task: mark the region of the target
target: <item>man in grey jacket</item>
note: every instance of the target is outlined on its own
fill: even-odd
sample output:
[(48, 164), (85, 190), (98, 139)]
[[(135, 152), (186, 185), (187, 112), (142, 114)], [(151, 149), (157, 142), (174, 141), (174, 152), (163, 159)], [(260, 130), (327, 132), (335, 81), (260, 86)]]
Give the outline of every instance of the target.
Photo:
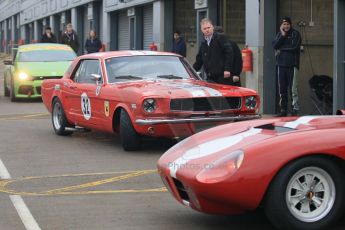
[(292, 95), (292, 108), (291, 115), (297, 115), (299, 111), (297, 88), (297, 73), (299, 68), (300, 56), (301, 35), (298, 31), (292, 28), (291, 18), (285, 17), (281, 20), (280, 30), (277, 34), (275, 39), (273, 42), (273, 46), (276, 51), (276, 63), (278, 74), (278, 80), (280, 99), (280, 112), (277, 116), (287, 116), (288, 102), (288, 95)]

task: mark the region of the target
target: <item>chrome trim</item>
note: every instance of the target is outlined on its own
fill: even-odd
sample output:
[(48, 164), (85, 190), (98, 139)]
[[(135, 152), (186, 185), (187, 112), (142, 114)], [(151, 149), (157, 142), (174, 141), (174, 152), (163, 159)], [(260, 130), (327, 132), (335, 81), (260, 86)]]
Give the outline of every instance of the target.
[(243, 115), (223, 117), (219, 116), (211, 117), (203, 117), (185, 118), (165, 119), (138, 119), (134, 122), (139, 125), (146, 125), (165, 124), (169, 124), (188, 123), (209, 122), (230, 121), (240, 121), (256, 119), (262, 118), (260, 114), (256, 114), (254, 115)]

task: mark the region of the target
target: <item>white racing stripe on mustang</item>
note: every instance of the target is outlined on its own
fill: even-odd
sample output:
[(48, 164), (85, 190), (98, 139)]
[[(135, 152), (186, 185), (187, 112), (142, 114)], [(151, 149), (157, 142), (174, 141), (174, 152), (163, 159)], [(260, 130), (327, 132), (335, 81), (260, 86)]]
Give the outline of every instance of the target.
[(262, 129), (252, 128), (247, 131), (230, 136), (220, 138), (206, 142), (196, 146), (193, 148), (188, 150), (180, 157), (173, 162), (169, 164), (170, 174), (172, 177), (176, 178), (176, 174), (178, 169), (186, 167), (188, 161), (207, 156), (218, 152), (233, 146), (241, 142), (246, 138), (260, 133)]
[(175, 88), (182, 89), (189, 92), (192, 96), (197, 97), (202, 97), (211, 96), (213, 97), (222, 96), (222, 93), (217, 90), (214, 89), (209, 87), (202, 86), (186, 83), (174, 83), (162, 82), (162, 85)]
[(303, 116), (294, 121), (288, 122), (285, 123), (284, 127), (291, 128), (291, 129), (295, 129), (297, 126), (302, 125), (308, 125), (310, 121), (315, 120), (313, 119), (326, 118), (339, 118), (339, 116)]

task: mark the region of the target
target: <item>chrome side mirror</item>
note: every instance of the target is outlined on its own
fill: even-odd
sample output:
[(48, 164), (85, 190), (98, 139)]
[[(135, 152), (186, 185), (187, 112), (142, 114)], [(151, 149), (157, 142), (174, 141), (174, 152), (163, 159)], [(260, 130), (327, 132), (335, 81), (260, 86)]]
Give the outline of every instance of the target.
[(204, 72), (198, 71), (197, 74), (202, 80), (205, 80), (203, 73)]
[(96, 85), (99, 85), (99, 83), (101, 79), (101, 75), (97, 74), (91, 74), (91, 80), (96, 81)]

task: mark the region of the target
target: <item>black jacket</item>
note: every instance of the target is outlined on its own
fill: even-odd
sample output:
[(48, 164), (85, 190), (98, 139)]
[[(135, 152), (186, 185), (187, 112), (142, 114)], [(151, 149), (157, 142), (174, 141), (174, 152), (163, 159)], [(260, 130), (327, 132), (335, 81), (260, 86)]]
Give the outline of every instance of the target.
[(91, 53), (100, 52), (98, 51), (102, 48), (102, 44), (100, 40), (101, 39), (98, 39), (97, 37), (93, 39), (90, 38), (86, 40), (85, 44), (85, 48), (87, 52), (87, 53)]
[(51, 37), (49, 38), (46, 33), (42, 35), (40, 42), (43, 43), (56, 43), (57, 41), (56, 36), (52, 33), (51, 32)]
[(274, 41), (273, 42), (273, 47), (276, 51), (276, 64), (277, 66), (286, 67), (295, 67), (299, 68), (300, 56), (300, 52), (301, 38), (300, 33), (296, 30), (292, 28), (287, 32), (286, 36), (282, 36), (281, 32), (278, 32)]
[(234, 58), (232, 46), (225, 36), (217, 33), (214, 33), (209, 46), (205, 39), (201, 44), (198, 53), (196, 57), (196, 61), (193, 66), (194, 69), (198, 71), (203, 67), (208, 79), (219, 83), (224, 79), (224, 71), (228, 71), (233, 73), (233, 58)]
[(173, 46), (172, 51), (174, 53), (179, 54), (184, 57), (186, 57), (186, 45), (185, 41), (181, 38), (176, 42), (176, 41), (173, 42)]
[(68, 45), (76, 52), (74, 53), (78, 53), (79, 47), (79, 43), (77, 34), (76, 34), (74, 30), (71, 35), (66, 32), (64, 32), (63, 36), (62, 34), (61, 43), (64, 44)]
[(237, 44), (237, 43), (231, 40), (229, 40), (230, 45), (231, 44), (233, 52), (233, 62), (232, 66), (233, 68), (231, 73), (235, 76), (240, 76), (241, 72), (242, 72), (243, 64), (242, 53)]

